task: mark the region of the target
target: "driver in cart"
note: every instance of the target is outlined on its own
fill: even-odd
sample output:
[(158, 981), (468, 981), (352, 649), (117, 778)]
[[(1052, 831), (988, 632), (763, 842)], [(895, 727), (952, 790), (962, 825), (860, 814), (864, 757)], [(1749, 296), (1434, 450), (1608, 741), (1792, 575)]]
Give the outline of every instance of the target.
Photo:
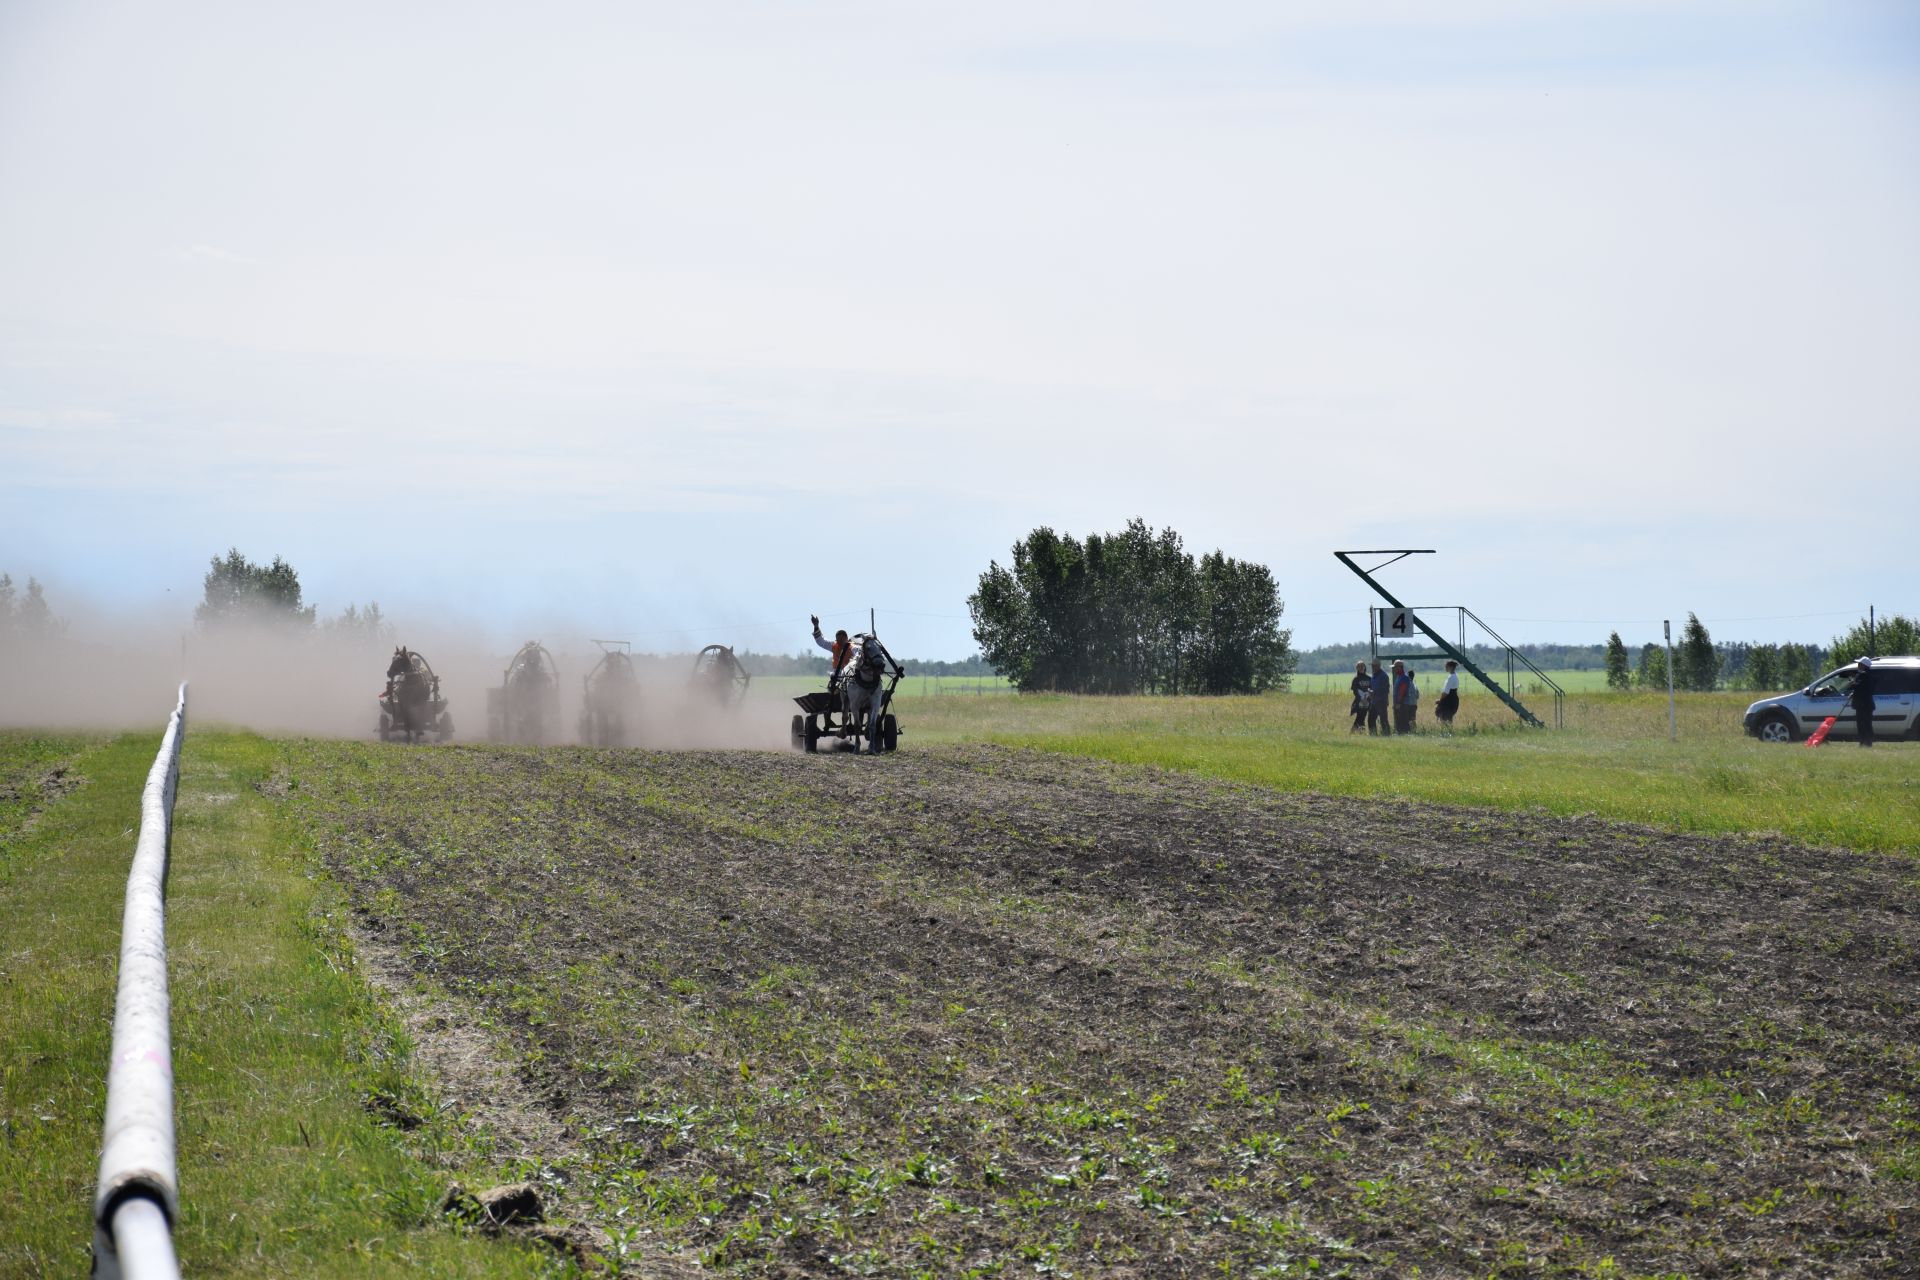
[(845, 629), (837, 630), (832, 641), (826, 640), (823, 636), (818, 615), (811, 615), (812, 637), (818, 647), (830, 653), (829, 687), (832, 688), (840, 670), (845, 664), (851, 652), (851, 642)]

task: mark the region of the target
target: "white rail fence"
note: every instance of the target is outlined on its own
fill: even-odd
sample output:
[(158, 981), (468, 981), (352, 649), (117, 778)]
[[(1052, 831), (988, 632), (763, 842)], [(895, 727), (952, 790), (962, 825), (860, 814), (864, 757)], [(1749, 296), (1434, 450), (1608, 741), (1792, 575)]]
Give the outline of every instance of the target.
[(165, 935), (165, 895), (173, 814), (186, 716), (187, 686), (184, 682), (143, 792), (141, 823), (126, 892), (102, 1150), (95, 1200), (94, 1276), (102, 1280), (174, 1278), (180, 1274), (171, 1231), (179, 1216), (169, 1023), (170, 1012)]

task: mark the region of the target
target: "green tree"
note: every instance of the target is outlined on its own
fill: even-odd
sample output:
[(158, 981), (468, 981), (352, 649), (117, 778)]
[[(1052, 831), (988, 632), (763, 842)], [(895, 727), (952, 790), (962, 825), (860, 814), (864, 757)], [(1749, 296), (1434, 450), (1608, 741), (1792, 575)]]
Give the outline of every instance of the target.
[(1781, 688), (1789, 689), (1801, 689), (1811, 683), (1815, 675), (1814, 667), (1817, 657), (1805, 646), (1790, 642), (1780, 647), (1777, 680)]
[(55, 633), (59, 628), (52, 616), (42, 585), (30, 575), (26, 592), (13, 607), (11, 620), (14, 630), (24, 638), (39, 639)]
[(251, 563), (235, 547), (223, 558), (213, 557), (203, 583), (203, 601), (196, 607), (195, 620), (203, 628), (250, 622), (309, 628), (314, 624), (316, 607), (302, 605), (302, 594), (297, 571), (277, 555), (267, 567)]
[(1234, 560), (1217, 551), (1204, 556), (1198, 564), (1199, 607), (1189, 666), (1191, 687), (1204, 694), (1256, 693), (1286, 683), (1295, 661), (1290, 646), (1290, 633), (1278, 627), (1283, 606), (1269, 570), (1263, 565)]
[(1124, 695), (1143, 691), (1254, 692), (1286, 684), (1295, 663), (1289, 632), (1279, 626), (1284, 607), (1267, 567), (1235, 560), (1217, 551), (1196, 562), (1171, 528), (1156, 532), (1136, 518), (1119, 532), (1078, 539), (1042, 526), (1013, 546), (1010, 564), (991, 563), (968, 602), (982, 656), (1020, 688)]
[(1641, 686), (1654, 689), (1665, 689), (1667, 682), (1667, 654), (1663, 645), (1649, 643), (1644, 646), (1641, 653), (1637, 679)]
[(1747, 668), (1748, 687), (1757, 691), (1772, 692), (1782, 688), (1779, 674), (1781, 666), (1779, 647), (1771, 644), (1756, 644), (1749, 649)]
[(1718, 682), (1721, 662), (1707, 629), (1690, 610), (1675, 657), (1675, 684), (1689, 691), (1706, 692), (1713, 690)]
[(1605, 652), (1606, 683), (1610, 689), (1623, 691), (1630, 687), (1632, 679), (1628, 652), (1620, 635), (1616, 631), (1610, 633)]
[(393, 638), (394, 630), (376, 602), (371, 602), (363, 611), (350, 602), (338, 617), (326, 620), (321, 624), (325, 630), (337, 636), (350, 637), (361, 636), (372, 640), (387, 641)]
[(1920, 623), (1899, 614), (1876, 617), (1869, 645), (1869, 620), (1864, 617), (1854, 626), (1829, 644), (1829, 662), (1831, 667), (1840, 667), (1868, 654), (1879, 657), (1920, 655)]

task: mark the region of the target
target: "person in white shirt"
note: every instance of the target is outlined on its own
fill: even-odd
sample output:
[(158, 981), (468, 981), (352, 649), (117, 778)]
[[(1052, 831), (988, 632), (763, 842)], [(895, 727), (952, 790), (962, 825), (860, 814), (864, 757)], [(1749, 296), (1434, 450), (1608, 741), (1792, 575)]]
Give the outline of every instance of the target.
[(1446, 677), (1442, 693), (1435, 707), (1435, 714), (1443, 728), (1450, 729), (1459, 704), (1459, 682), (1456, 661), (1449, 659), (1445, 664)]

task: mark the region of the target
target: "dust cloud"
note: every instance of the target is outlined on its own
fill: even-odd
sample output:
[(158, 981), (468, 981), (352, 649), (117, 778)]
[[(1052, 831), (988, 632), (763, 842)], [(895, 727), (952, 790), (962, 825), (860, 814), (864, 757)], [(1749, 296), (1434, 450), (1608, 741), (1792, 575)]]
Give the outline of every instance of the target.
[[(189, 722), (238, 726), (269, 734), (376, 739), (385, 674), (397, 644), (423, 654), (440, 680), (456, 743), (487, 740), (487, 690), (499, 688), (518, 641), (498, 652), (473, 638), (482, 628), (397, 628), (384, 637), (327, 627), (292, 629), (278, 625), (231, 625), (205, 630), (163, 616), (133, 619), (85, 609), (60, 635), (46, 637), (0, 636), (0, 727), (123, 729), (156, 726), (171, 712), (179, 681), (189, 681)], [(726, 708), (692, 682), (693, 654), (632, 655), (641, 690), (637, 718), (627, 721), (626, 746), (663, 749), (786, 749), (793, 707), (787, 680), (768, 688), (750, 686), (740, 705)], [(560, 714), (545, 738), (551, 744), (580, 743), (584, 680), (602, 654), (590, 641), (570, 639), (556, 632), (521, 637), (544, 642), (557, 667)]]

